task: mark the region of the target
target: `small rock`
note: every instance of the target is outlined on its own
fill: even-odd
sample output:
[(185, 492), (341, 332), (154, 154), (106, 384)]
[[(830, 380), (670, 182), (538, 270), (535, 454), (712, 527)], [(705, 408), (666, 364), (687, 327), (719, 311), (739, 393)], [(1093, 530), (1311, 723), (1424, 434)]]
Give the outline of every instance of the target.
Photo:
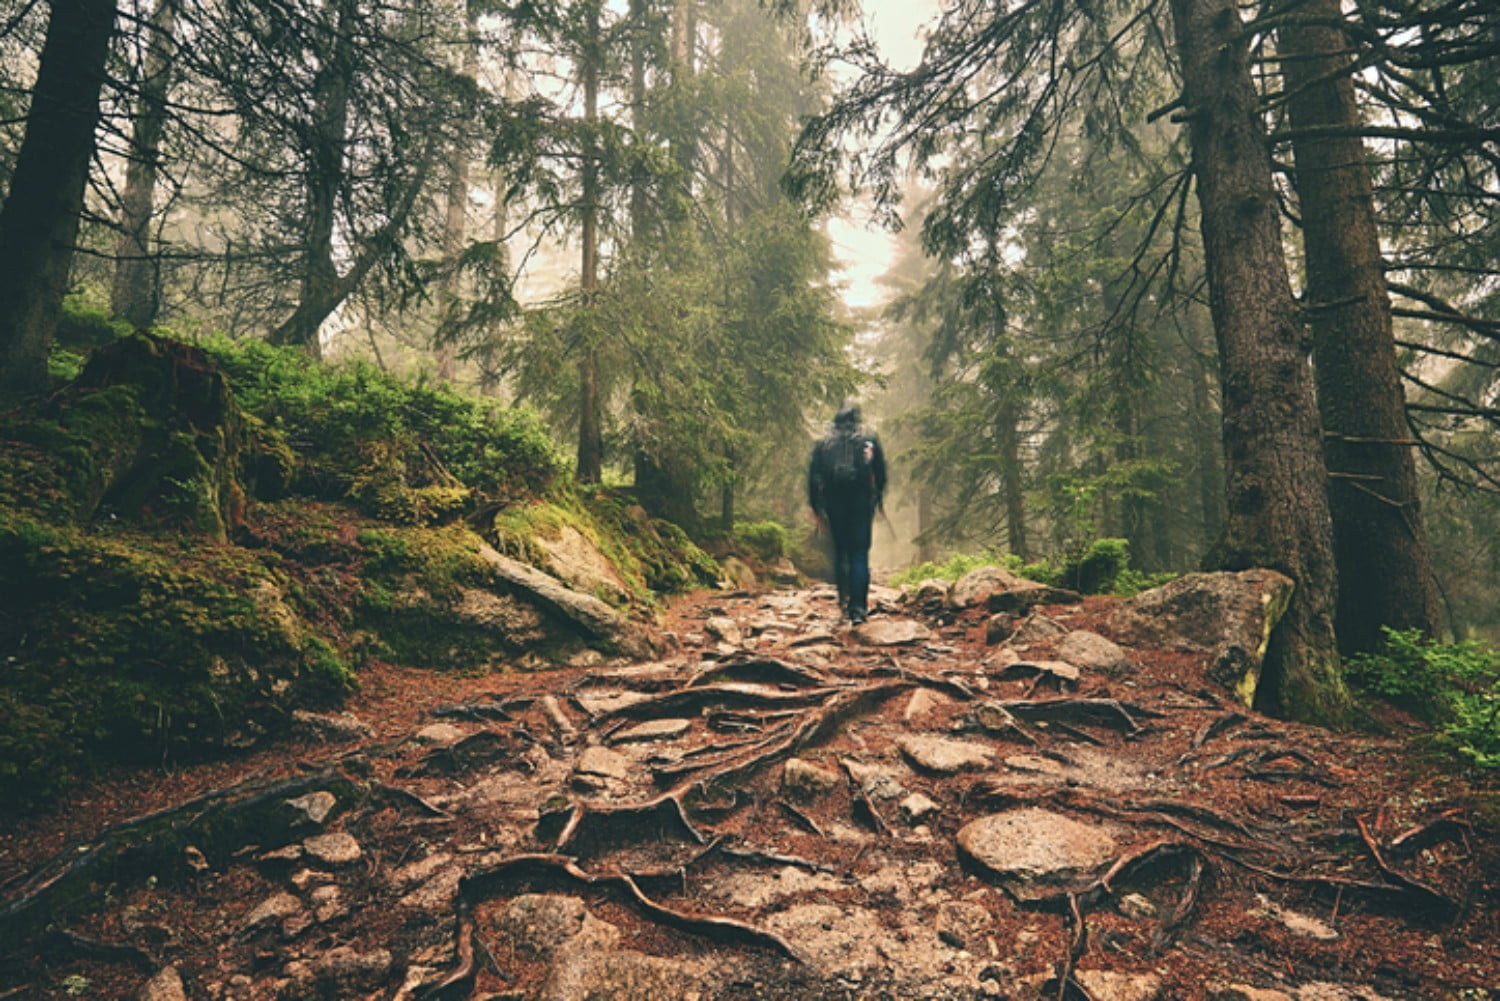
[(931, 639), (932, 635), (929, 629), (916, 621), (908, 619), (877, 618), (866, 622), (854, 628), (851, 633), (857, 641), (868, 646), (894, 646), (910, 644)]
[(144, 984), (138, 996), (139, 1001), (186, 1001), (186, 994), (181, 976), (176, 966), (165, 966)]
[(1024, 648), (1035, 644), (1046, 643), (1066, 634), (1068, 630), (1057, 622), (1043, 615), (1032, 614), (1017, 633), (1010, 638), (1009, 642), (1017, 647)]
[(1137, 920), (1148, 920), (1157, 916), (1159, 910), (1150, 900), (1140, 893), (1130, 893), (1121, 897), (1118, 904), (1120, 912), (1127, 917)]
[(1068, 773), (1068, 768), (1058, 761), (1038, 755), (1023, 754), (1006, 757), (1003, 762), (1007, 768), (1016, 771), (1061, 777)]
[(383, 948), (364, 953), (348, 946), (338, 946), (311, 960), (296, 960), (288, 964), (284, 972), (291, 981), (289, 987), (296, 997), (316, 997), (328, 994), (327, 988), (334, 988), (339, 995), (347, 996), (357, 991), (368, 990), (384, 980), (393, 963), (392, 954)]
[(755, 573), (750, 567), (737, 557), (730, 556), (720, 561), (720, 568), (724, 577), (723, 584), (730, 589), (748, 590), (754, 588), (758, 583)]
[(991, 615), (986, 622), (985, 642), (989, 645), (994, 645), (1006, 642), (1014, 636), (1018, 625), (1022, 622), (1022, 617), (1013, 613), (1003, 612)]
[(289, 882), (299, 890), (305, 890), (310, 886), (328, 882), (334, 879), (332, 875), (324, 871), (305, 868), (297, 871), (289, 878)]
[(814, 800), (838, 787), (842, 778), (833, 771), (820, 767), (800, 758), (794, 758), (787, 761), (783, 767), (781, 779), (781, 787), (788, 796), (803, 801)]
[(770, 565), (767, 569), (768, 575), (773, 583), (779, 584), (794, 585), (800, 581), (801, 575), (790, 559), (782, 557)]
[(345, 832), (335, 832), (305, 839), (302, 843), (302, 847), (310, 858), (330, 866), (344, 866), (358, 861), (364, 855), (357, 840), (351, 835)]
[(1269, 918), (1279, 922), (1295, 935), (1321, 941), (1336, 941), (1340, 936), (1337, 931), (1318, 918), (1285, 908), (1274, 902), (1262, 894), (1258, 894), (1257, 898), (1260, 906), (1249, 911), (1252, 915)]
[(302, 710), (294, 710), (292, 714), (294, 732), (317, 739), (333, 741), (350, 741), (366, 739), (374, 735), (370, 726), (350, 714), (320, 714)]
[(499, 926), (522, 952), (546, 959), (560, 946), (578, 935), (589, 915), (583, 901), (574, 897), (546, 894), (523, 894), (514, 898), (500, 914)]
[(1162, 987), (1160, 978), (1153, 974), (1131, 974), (1099, 970), (1076, 970), (1073, 976), (1096, 1001), (1154, 1001), (1159, 997)]
[(330, 815), (337, 803), (337, 799), (331, 792), (320, 790), (285, 801), (287, 806), (291, 808), (307, 823), (315, 825), (322, 825)]
[(951, 587), (948, 594), (949, 605), (958, 610), (987, 602), (991, 595), (1008, 591), (1015, 588), (1034, 586), (1034, 582), (1029, 581), (1005, 569), (995, 566), (983, 566), (975, 569), (959, 578)]
[(1258, 988), (1242, 984), (1231, 984), (1227, 985), (1210, 985), (1210, 1001), (1294, 1001), (1291, 995), (1279, 990)]
[(634, 705), (651, 697), (646, 693), (632, 691), (608, 691), (599, 693), (580, 694), (576, 696), (577, 703), (591, 716), (601, 716)]
[(339, 887), (335, 885), (324, 885), (314, 889), (310, 896), (310, 901), (313, 907), (315, 920), (319, 923), (325, 923), (348, 912), (341, 902), (341, 892)]
[(714, 616), (707, 619), (704, 624), (705, 631), (712, 637), (731, 646), (741, 646), (744, 641), (743, 633), (735, 620), (726, 616)]
[(683, 735), (690, 729), (690, 721), (683, 719), (658, 719), (644, 722), (616, 733), (611, 738), (614, 743), (648, 742), (674, 739)]
[(905, 821), (909, 824), (917, 824), (938, 811), (938, 805), (924, 794), (917, 792), (907, 796), (899, 803), (898, 810)]
[(916, 766), (927, 771), (943, 774), (951, 774), (963, 771), (980, 770), (990, 767), (993, 763), (993, 754), (982, 746), (967, 742), (923, 735), (909, 735), (901, 738), (898, 745), (903, 754)]
[(303, 858), (304, 850), (300, 844), (290, 844), (280, 848), (265, 852), (256, 857), (257, 861), (269, 863), (284, 863), (295, 862)]
[(859, 784), (866, 795), (885, 801), (894, 800), (906, 795), (907, 791), (892, 772), (878, 765), (867, 764), (851, 758), (845, 758), (840, 761)]
[(396, 886), (401, 888), (413, 886), (426, 880), (452, 862), (453, 855), (446, 852), (435, 852), (425, 857), (402, 867), (391, 874), (391, 882)]
[(241, 930), (248, 933), (274, 921), (282, 921), (297, 915), (303, 908), (301, 901), (291, 893), (279, 892), (268, 898), (252, 909), (241, 923)]
[(578, 776), (595, 777), (623, 781), (627, 779), (632, 769), (631, 759), (622, 754), (603, 747), (590, 746), (579, 755), (574, 771)]
[(908, 723), (930, 714), (939, 707), (952, 701), (927, 688), (918, 688), (912, 694), (903, 713), (903, 719)]
[(466, 734), (465, 730), (453, 724), (445, 722), (437, 722), (422, 728), (414, 735), (414, 739), (420, 743), (439, 746), (452, 744), (463, 738)]
[(1136, 669), (1125, 653), (1117, 644), (1093, 632), (1079, 630), (1068, 633), (1059, 643), (1056, 649), (1057, 657), (1083, 670), (1109, 675), (1118, 675), (1132, 672)]

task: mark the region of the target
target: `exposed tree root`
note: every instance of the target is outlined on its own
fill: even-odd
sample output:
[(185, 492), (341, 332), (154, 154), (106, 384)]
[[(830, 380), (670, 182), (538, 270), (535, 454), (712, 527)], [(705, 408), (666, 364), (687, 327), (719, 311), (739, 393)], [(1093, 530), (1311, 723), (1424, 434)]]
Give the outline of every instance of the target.
[(576, 803), (556, 843), (557, 850), (584, 846), (588, 855), (610, 845), (667, 837), (703, 844), (709, 840), (690, 822), (681, 800), (681, 790), (667, 793), (642, 803), (616, 805), (610, 804)]
[(1463, 819), (1463, 809), (1450, 809), (1433, 819), (1410, 829), (1392, 840), (1387, 847), (1388, 854), (1400, 858), (1409, 857), (1426, 848), (1445, 840), (1458, 840), (1467, 843), (1472, 828)]
[(1108, 698), (1057, 698), (1041, 700), (1001, 700), (993, 703), (1018, 718), (1028, 720), (1101, 725), (1122, 731), (1129, 735), (1134, 735), (1145, 729), (1137, 718), (1162, 718), (1165, 714), (1145, 707)]
[(629, 874), (590, 874), (581, 869), (572, 857), (558, 854), (512, 856), (466, 876), (460, 882), (460, 896), (472, 906), (503, 890), (507, 885), (526, 884), (536, 879), (552, 883), (574, 883), (586, 887), (620, 892), (643, 913), (662, 924), (718, 941), (726, 941), (775, 951), (800, 963), (804, 961), (792, 945), (780, 936), (741, 921), (720, 916), (696, 914), (671, 908), (648, 897)]
[(811, 668), (771, 658), (748, 657), (727, 661), (697, 673), (687, 682), (685, 687), (694, 688), (721, 682), (739, 682), (774, 685), (788, 685), (800, 688), (827, 688), (835, 683), (830, 677)]

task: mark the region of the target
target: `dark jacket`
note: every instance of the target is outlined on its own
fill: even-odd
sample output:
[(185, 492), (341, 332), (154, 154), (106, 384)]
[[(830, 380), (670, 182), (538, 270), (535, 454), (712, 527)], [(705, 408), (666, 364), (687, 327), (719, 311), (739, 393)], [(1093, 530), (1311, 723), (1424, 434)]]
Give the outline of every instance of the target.
[[(886, 467), (882, 449), (877, 437), (860, 429), (858, 407), (845, 407), (836, 415), (833, 430), (814, 446), (808, 469), (808, 503), (825, 520), (830, 515), (854, 514), (857, 508), (871, 517), (881, 505), (886, 484)], [(852, 448), (857, 458), (857, 472), (851, 481), (840, 483), (836, 473), (839, 453)]]

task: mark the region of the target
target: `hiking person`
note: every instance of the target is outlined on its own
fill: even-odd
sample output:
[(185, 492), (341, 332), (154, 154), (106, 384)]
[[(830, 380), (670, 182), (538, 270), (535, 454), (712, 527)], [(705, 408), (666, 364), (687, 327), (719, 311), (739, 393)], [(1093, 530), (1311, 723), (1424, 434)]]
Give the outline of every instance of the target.
[(887, 478), (884, 457), (877, 437), (862, 430), (859, 406), (846, 403), (835, 415), (832, 431), (814, 446), (808, 470), (808, 501), (818, 525), (831, 535), (834, 551), (833, 560), (841, 614), (857, 625), (866, 620), (869, 579), (869, 553), (874, 515), (880, 509)]

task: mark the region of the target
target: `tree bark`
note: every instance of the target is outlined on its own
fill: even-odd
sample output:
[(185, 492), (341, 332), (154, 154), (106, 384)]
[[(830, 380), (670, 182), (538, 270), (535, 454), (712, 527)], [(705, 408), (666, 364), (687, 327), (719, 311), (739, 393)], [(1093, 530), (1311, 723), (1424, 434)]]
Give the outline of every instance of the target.
[(48, 356), (66, 293), (100, 114), (100, 95), (116, 13), (115, 0), (54, 0), (39, 62), (25, 129), (7, 198), (0, 212), (0, 399), (15, 399), (45, 387)]
[(1340, 676), (1334, 621), (1337, 586), (1321, 439), (1306, 339), (1298, 323), (1284, 256), (1265, 132), (1250, 71), (1247, 34), (1235, 6), (1225, 0), (1171, 0), (1176, 43), (1181, 64), (1210, 295), (1221, 366), (1227, 505), (1225, 531), (1209, 561), (1214, 569), (1274, 568), (1297, 583), (1286, 614), (1271, 635), (1256, 704), (1304, 720), (1337, 721), (1347, 713), (1348, 697)]
[(1030, 555), (1027, 539), (1022, 465), (1020, 455), (1019, 415), (1015, 404), (1007, 402), (1001, 405), (996, 426), (999, 449), (1001, 486), (1006, 516), (1008, 551), (1024, 561), (1029, 561)]
[(314, 116), (307, 169), (307, 220), (304, 248), (304, 265), (297, 306), (292, 316), (271, 334), (271, 343), (302, 346), (315, 360), (322, 357), (319, 329), (344, 296), (336, 294), (340, 283), (332, 248), (339, 192), (343, 184), (353, 58), (351, 34), (353, 15), (351, 0), (340, 0), (334, 28), (332, 51), (318, 73), (314, 87)]
[[(582, 163), (581, 241), (581, 285), (583, 310), (587, 312), (594, 307), (598, 285), (598, 220), (600, 193), (598, 153), (595, 133), (598, 117), (601, 51), (600, 28), (600, 0), (588, 0), (588, 21), (581, 70), (584, 95), (585, 135)], [(597, 350), (593, 343), (592, 320), (586, 323), (579, 351), (578, 368), (580, 402), (579, 433), (576, 464), (578, 481), (595, 485), (602, 479), (602, 424)]]
[(166, 121), (166, 101), (171, 84), (175, 54), (175, 34), (178, 0), (159, 0), (149, 26), (148, 51), (142, 71), (140, 101), (133, 127), (124, 191), (121, 197), (120, 220), (121, 234), (117, 243), (111, 294), (111, 311), (137, 329), (147, 329), (155, 324), (160, 305), (160, 267), (149, 251), (149, 230), (153, 218), (161, 143)]
[[(1296, 187), (1301, 211), (1307, 275), (1306, 295), (1324, 436), (1335, 549), (1340, 585), (1336, 624), (1342, 652), (1374, 651), (1382, 642), (1381, 626), (1419, 630), (1431, 638), (1439, 631), (1439, 602), (1421, 514), (1410, 429), (1407, 425), (1366, 152), (1355, 131), (1362, 122), (1353, 87), (1349, 40), (1340, 28), (1340, 0), (1299, 0), (1293, 19), (1278, 31), (1292, 127)], [(1350, 134), (1313, 137), (1300, 132), (1322, 126), (1347, 127)]]
[[(461, 285), (457, 260), (463, 248), (467, 226), (470, 180), (469, 145), (461, 141), (451, 155), (447, 185), (442, 247), (444, 256), (450, 269), (444, 279), (440, 301), (439, 322), (435, 335), (436, 380), (449, 385), (454, 381), (457, 365), (457, 342), (452, 323), (457, 312)], [(459, 71), (461, 76), (470, 81), (476, 80), (478, 68), (477, 14), (472, 5), (465, 3), (466, 33)]]

